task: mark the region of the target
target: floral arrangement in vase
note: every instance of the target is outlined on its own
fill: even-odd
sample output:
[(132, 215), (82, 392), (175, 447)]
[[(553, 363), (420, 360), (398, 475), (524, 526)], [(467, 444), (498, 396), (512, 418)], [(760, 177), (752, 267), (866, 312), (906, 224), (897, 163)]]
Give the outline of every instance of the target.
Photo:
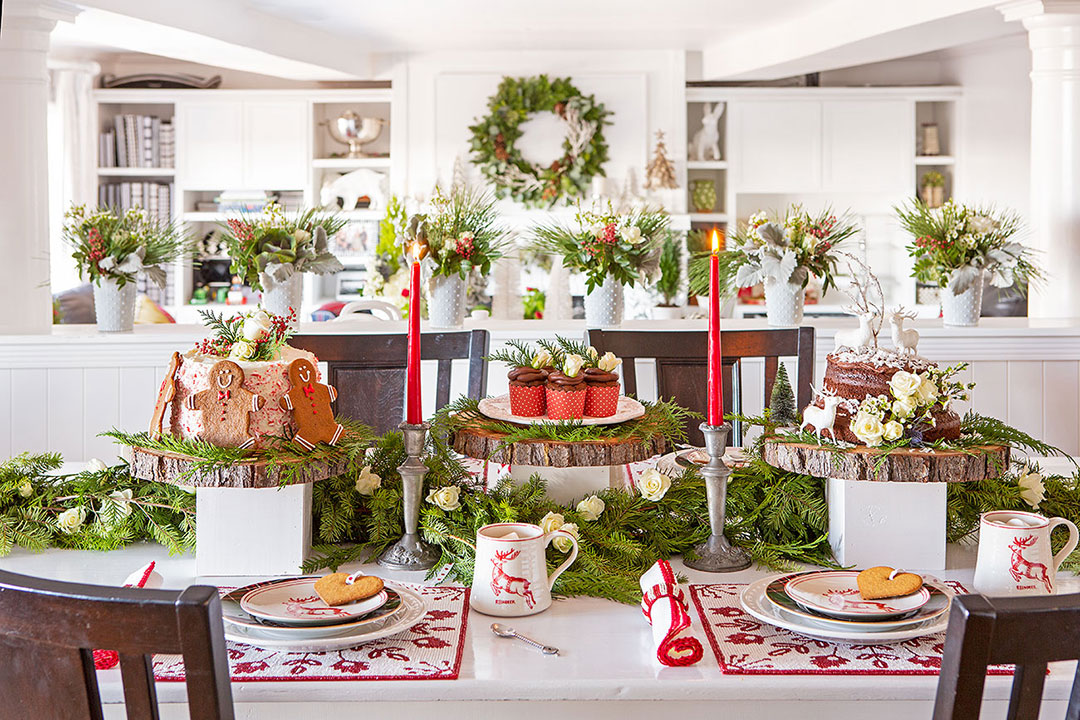
[(196, 351), (203, 355), (244, 361), (272, 361), (278, 359), (282, 349), (293, 334), (290, 325), (296, 321), (295, 309), (285, 316), (278, 316), (259, 308), (251, 312), (227, 317), (208, 310), (199, 310), (204, 323), (215, 334), (196, 344)]
[(84, 277), (93, 284), (99, 329), (103, 331), (131, 331), (134, 318), (135, 280), (141, 272), (161, 288), (166, 284), (166, 272), (163, 266), (195, 251), (193, 241), (181, 224), (165, 223), (151, 218), (141, 209), (135, 208), (119, 213), (107, 208), (88, 209), (85, 205), (74, 205), (66, 212), (62, 235), (72, 251), (72, 258), (76, 261), (80, 279)]
[(912, 275), (919, 281), (941, 287), (945, 323), (951, 325), (973, 325), (978, 321), (984, 280), (988, 275), (991, 285), (1000, 288), (1016, 286), (1021, 293), (1032, 283), (1042, 279), (1043, 273), (1033, 261), (1033, 250), (1011, 239), (1024, 227), (1020, 218), (1015, 212), (968, 206), (949, 200), (939, 208), (932, 208), (920, 200), (913, 200), (908, 203), (894, 208), (901, 225), (914, 239), (907, 249), (914, 260)]
[(934, 414), (945, 412), (953, 401), (966, 401), (975, 382), (964, 384), (955, 380), (955, 376), (966, 368), (966, 363), (942, 369), (932, 365), (922, 372), (916, 373), (900, 370), (893, 374), (889, 383), (890, 395), (869, 396), (860, 401), (846, 400), (852, 413), (851, 431), (861, 441), (871, 447), (893, 444), (922, 445), (924, 433), (936, 424)]

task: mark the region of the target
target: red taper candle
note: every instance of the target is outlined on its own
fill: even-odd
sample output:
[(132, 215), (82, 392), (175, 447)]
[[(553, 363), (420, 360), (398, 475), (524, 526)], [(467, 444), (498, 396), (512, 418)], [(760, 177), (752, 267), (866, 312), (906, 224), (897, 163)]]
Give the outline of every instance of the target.
[(420, 300), (421, 293), (420, 284), (420, 265), (417, 246), (413, 245), (411, 249), (412, 264), (409, 291), (409, 301), (407, 367), (406, 417), (409, 424), (421, 424), (423, 420), (421, 387), (420, 320), (421, 313)]
[(710, 257), (709, 331), (708, 336), (708, 407), (707, 420), (709, 425), (716, 426), (723, 424), (722, 354), (720, 331), (720, 300), (718, 255), (720, 248), (720, 240), (718, 232), (714, 229), (712, 235), (712, 253)]

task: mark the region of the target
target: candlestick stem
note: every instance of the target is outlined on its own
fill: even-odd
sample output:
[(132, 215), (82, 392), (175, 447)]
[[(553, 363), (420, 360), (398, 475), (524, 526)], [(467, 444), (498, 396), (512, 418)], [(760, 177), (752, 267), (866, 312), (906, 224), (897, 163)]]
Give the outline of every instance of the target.
[(751, 561), (749, 555), (742, 549), (732, 545), (724, 535), (727, 486), (730, 471), (722, 461), (731, 429), (731, 424), (713, 425), (702, 423), (700, 428), (704, 435), (706, 450), (710, 459), (708, 464), (702, 467), (700, 471), (705, 480), (710, 523), (710, 535), (706, 541), (693, 548), (694, 559), (684, 559), (684, 564), (690, 568), (707, 572), (731, 572), (749, 568)]
[(412, 571), (427, 570), (435, 566), (441, 555), (439, 550), (422, 539), (418, 533), (420, 507), (423, 479), (428, 469), (421, 459), (424, 449), (429, 423), (412, 424), (403, 422), (399, 427), (403, 433), (407, 459), (398, 469), (402, 478), (403, 492), (404, 535), (381, 554), (377, 561), (379, 565), (393, 570)]

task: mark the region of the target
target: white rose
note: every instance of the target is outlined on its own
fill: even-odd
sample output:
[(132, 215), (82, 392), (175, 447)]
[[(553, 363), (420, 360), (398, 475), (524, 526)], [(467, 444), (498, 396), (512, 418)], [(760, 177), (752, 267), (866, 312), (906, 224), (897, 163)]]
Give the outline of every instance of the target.
[(896, 400), (891, 405), (893, 414), (901, 418), (908, 418), (915, 410), (916, 404), (916, 400), (915, 396), (911, 396)]
[(377, 474), (373, 472), (370, 465), (366, 465), (362, 469), (356, 481), (355, 485), (357, 492), (363, 495), (372, 495), (375, 490), (381, 486), (381, 477)]
[(268, 330), (268, 326), (262, 324), (253, 317), (250, 317), (244, 320), (242, 328), (242, 335), (245, 340), (253, 342), (263, 337)]
[(67, 534), (71, 534), (77, 531), (83, 524), (85, 520), (87, 512), (84, 507), (81, 506), (63, 511), (56, 520), (60, 530)]
[(974, 215), (969, 221), (970, 228), (975, 232), (981, 234), (985, 234), (991, 232), (996, 228), (997, 224), (994, 220), (988, 217), (979, 215)]
[(579, 502), (576, 507), (577, 512), (581, 514), (582, 518), (587, 521), (595, 521), (603, 512), (606, 507), (604, 501), (594, 494)]
[(598, 351), (593, 346), (589, 346), (586, 350), (586, 354), (593, 363), (597, 362), (599, 355)]
[(623, 240), (629, 244), (634, 245), (640, 244), (644, 239), (640, 229), (635, 226), (628, 226), (620, 230), (620, 235)]
[(432, 489), (427, 496), (427, 501), (438, 506), (445, 511), (452, 511), (460, 508), (460, 504), (459, 499), (460, 489), (456, 486), (451, 485), (436, 489)]
[(539, 524), (545, 534), (553, 532), (561, 527), (565, 523), (563, 514), (548, 512), (541, 520)]
[(92, 458), (86, 462), (86, 472), (101, 472), (106, 470), (107, 468), (106, 464), (101, 460), (97, 458)]
[[(552, 543), (560, 552), (567, 553), (572, 549), (573, 545), (572, 541), (564, 537), (556, 537)], [(579, 538), (579, 529), (577, 524), (571, 523), (567, 523), (556, 529), (567, 532), (575, 538)]]
[(21, 497), (26, 498), (30, 497), (33, 493), (33, 487), (29, 481), (24, 481), (18, 488), (18, 493)]
[(531, 364), (532, 368), (541, 369), (552, 365), (553, 359), (550, 353), (546, 350), (541, 350), (533, 359)]
[(666, 475), (661, 473), (655, 468), (650, 468), (643, 473), (638, 481), (638, 487), (642, 497), (648, 500), (656, 502), (660, 501), (666, 494), (671, 485), (671, 479)]
[(253, 356), (255, 349), (254, 344), (245, 340), (241, 340), (234, 343), (230, 350), (229, 357), (244, 360)]
[(920, 376), (921, 380), (920, 384), (916, 392), (916, 395), (920, 404), (927, 405), (932, 404), (938, 398), (938, 389), (934, 382), (925, 374)]
[(922, 380), (918, 375), (901, 370), (895, 373), (892, 377), (889, 384), (894, 397), (898, 399), (906, 398), (911, 396), (918, 390)]
[(880, 444), (884, 433), (884, 428), (879, 418), (871, 414), (860, 411), (856, 416), (854, 421), (850, 426), (852, 431), (856, 437), (867, 445), (872, 447)]
[(1026, 502), (1034, 509), (1038, 509), (1040, 504), (1045, 498), (1045, 490), (1042, 476), (1036, 472), (1030, 471), (1018, 478), (1018, 484), (1021, 488), (1021, 498)]
[(886, 423), (884, 425), (882, 436), (884, 440), (890, 442), (895, 441), (901, 438), (903, 434), (903, 426), (897, 421), (893, 420)]
[(571, 377), (577, 376), (584, 364), (584, 360), (580, 355), (570, 354), (566, 356), (563, 365), (563, 371), (566, 376)]
[(119, 490), (112, 492), (109, 497), (111, 502), (115, 503), (117, 511), (118, 518), (123, 519), (129, 516), (132, 511), (131, 505), (133, 496), (133, 492), (129, 489)]
[(609, 351), (604, 354), (597, 362), (598, 368), (607, 372), (611, 372), (621, 364), (622, 360)]

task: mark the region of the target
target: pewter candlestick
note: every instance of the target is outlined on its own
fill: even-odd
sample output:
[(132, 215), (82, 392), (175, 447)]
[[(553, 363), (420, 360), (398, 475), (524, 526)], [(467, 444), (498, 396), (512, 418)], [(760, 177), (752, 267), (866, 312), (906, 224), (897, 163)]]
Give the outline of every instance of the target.
[(730, 471), (722, 461), (731, 429), (731, 424), (713, 426), (703, 423), (699, 426), (704, 435), (706, 449), (710, 459), (708, 464), (700, 469), (706, 484), (711, 534), (707, 540), (692, 549), (697, 558), (684, 560), (686, 567), (708, 572), (732, 572), (748, 568), (751, 563), (750, 556), (743, 550), (731, 544), (724, 535), (727, 486)]
[(398, 469), (402, 477), (403, 491), (403, 506), (405, 533), (396, 543), (386, 549), (377, 560), (378, 564), (392, 570), (412, 571), (427, 570), (435, 566), (441, 555), (438, 549), (422, 540), (418, 533), (419, 514), (423, 479), (428, 469), (420, 458), (424, 450), (429, 423), (414, 424), (402, 423), (399, 427), (403, 433), (407, 459)]

